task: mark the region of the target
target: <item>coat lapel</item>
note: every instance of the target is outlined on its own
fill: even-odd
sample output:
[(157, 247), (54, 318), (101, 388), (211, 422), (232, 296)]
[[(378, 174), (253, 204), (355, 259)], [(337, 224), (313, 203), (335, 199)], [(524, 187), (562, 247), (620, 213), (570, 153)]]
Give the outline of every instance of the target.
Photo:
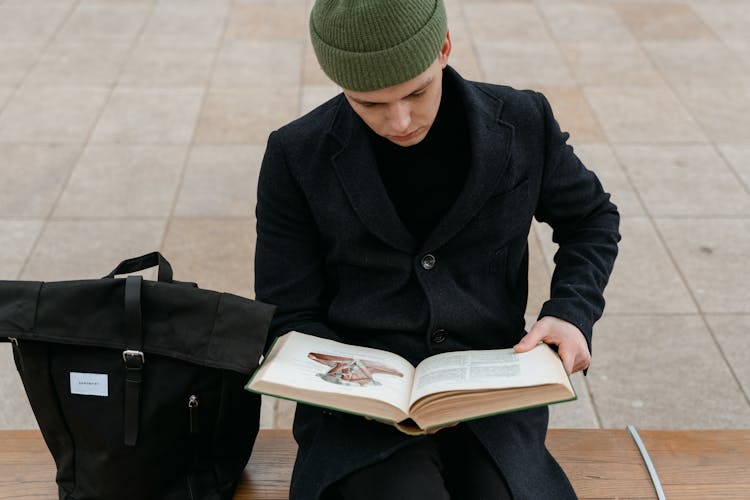
[(467, 116), (471, 153), (468, 177), (458, 199), (422, 245), (414, 238), (404, 225), (391, 202), (379, 173), (365, 124), (356, 115), (342, 96), (339, 111), (327, 134), (339, 144), (332, 155), (332, 162), (352, 206), (360, 219), (371, 232), (388, 245), (412, 254), (422, 248), (436, 250), (461, 230), (481, 208), (495, 189), (503, 173), (508, 167), (513, 131), (513, 127), (499, 119), (503, 102), (465, 81), (448, 66), (444, 72), (444, 77), (456, 80)]
[(513, 137), (513, 126), (500, 120), (503, 101), (486, 93), (476, 86), (463, 80), (453, 69), (447, 66), (443, 77), (456, 80), (467, 117), (471, 155), (468, 175), (464, 186), (455, 203), (432, 232), (422, 247), (430, 251), (443, 245), (466, 225), (482, 207), (495, 190), (509, 164), (511, 145)]
[(329, 133), (339, 144), (340, 148), (332, 156), (332, 162), (349, 200), (359, 218), (368, 229), (385, 243), (398, 249), (411, 253), (418, 249), (418, 243), (404, 225), (390, 199), (380, 176), (365, 124), (358, 118), (342, 96), (342, 104)]

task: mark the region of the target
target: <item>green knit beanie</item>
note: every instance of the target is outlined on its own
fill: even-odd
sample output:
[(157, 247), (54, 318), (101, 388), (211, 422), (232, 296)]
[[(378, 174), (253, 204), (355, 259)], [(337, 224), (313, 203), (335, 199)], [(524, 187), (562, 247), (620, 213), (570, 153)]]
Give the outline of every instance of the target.
[(410, 80), (424, 71), (436, 60), (448, 30), (443, 0), (316, 0), (310, 16), (310, 28), (311, 40), (319, 63), (324, 72), (336, 83), (346, 90), (365, 91), (377, 90)]

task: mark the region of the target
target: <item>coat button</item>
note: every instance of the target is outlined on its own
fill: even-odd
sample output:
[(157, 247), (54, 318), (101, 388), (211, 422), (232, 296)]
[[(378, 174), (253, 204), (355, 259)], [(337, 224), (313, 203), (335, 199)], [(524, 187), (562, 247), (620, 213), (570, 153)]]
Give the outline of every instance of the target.
[(421, 264), (422, 266), (425, 270), (429, 270), (434, 268), (436, 263), (436, 259), (434, 255), (430, 254), (426, 254), (421, 260)]
[(441, 343), (445, 341), (447, 337), (447, 333), (446, 330), (442, 329), (438, 329), (433, 332), (431, 337), (433, 342), (436, 343)]

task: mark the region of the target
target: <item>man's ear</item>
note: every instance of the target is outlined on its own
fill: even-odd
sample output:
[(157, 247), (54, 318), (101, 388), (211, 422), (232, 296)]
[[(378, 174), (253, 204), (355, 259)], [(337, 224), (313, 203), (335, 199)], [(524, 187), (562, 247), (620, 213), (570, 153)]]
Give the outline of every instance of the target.
[(447, 64), (449, 56), (451, 52), (452, 44), (450, 36), (449, 30), (446, 34), (445, 39), (438, 57), (439, 62), (440, 60), (441, 68), (445, 68)]

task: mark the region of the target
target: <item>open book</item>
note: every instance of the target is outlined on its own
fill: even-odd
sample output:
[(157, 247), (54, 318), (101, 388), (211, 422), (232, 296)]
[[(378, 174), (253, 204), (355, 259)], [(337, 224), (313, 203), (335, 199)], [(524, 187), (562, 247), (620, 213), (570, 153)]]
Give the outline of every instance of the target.
[(545, 343), (528, 352), (519, 354), (510, 349), (447, 352), (426, 358), (414, 368), (407, 360), (391, 352), (345, 344), (296, 332), (289, 332), (276, 340), (260, 366), (246, 386), (251, 391), (374, 418), (391, 423), (403, 431), (413, 434), (461, 421), (548, 404), (577, 399), (559, 356)]

